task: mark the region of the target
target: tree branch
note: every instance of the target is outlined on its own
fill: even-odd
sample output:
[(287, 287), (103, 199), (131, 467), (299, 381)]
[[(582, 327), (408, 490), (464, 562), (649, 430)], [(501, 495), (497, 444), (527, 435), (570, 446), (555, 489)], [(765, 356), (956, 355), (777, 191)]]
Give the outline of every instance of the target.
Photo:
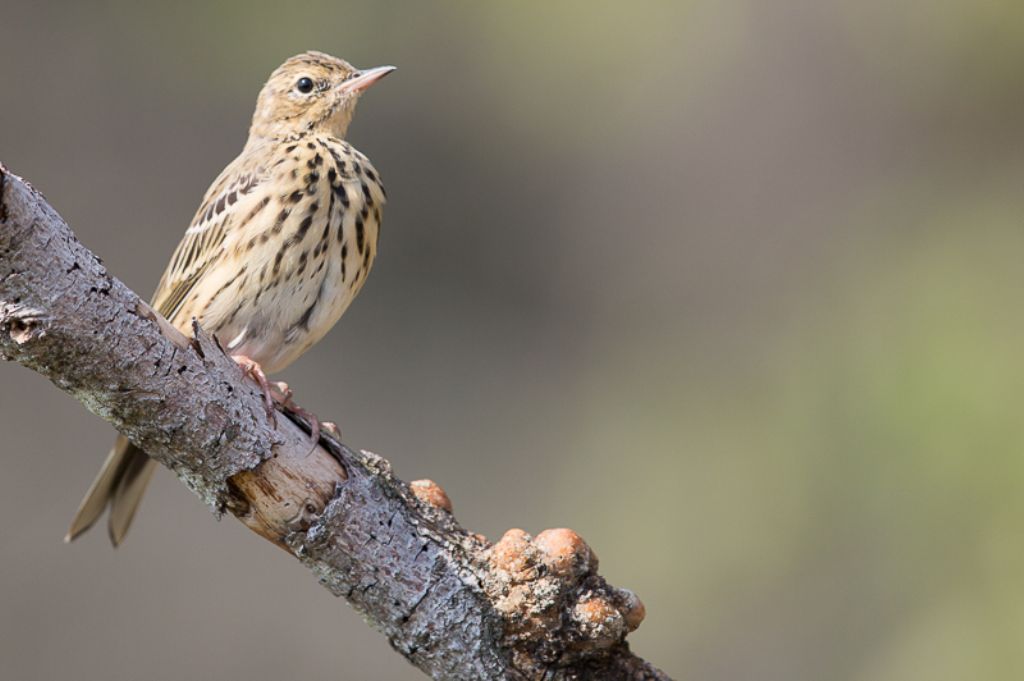
[(177, 475), (218, 514), (227, 510), (258, 534), (293, 554), (334, 594), (342, 596), (389, 638), (393, 647), (426, 674), (443, 679), (663, 679), (669, 678), (630, 652), (624, 637), (643, 620), (644, 607), (630, 591), (611, 587), (596, 573), (597, 558), (572, 530), (548, 530), (533, 538), (520, 530), (511, 530), (495, 545), (457, 525), (444, 492), (428, 480), (408, 485), (394, 477), (387, 461), (369, 452), (351, 450), (326, 433), (312, 452), (308, 434), (293, 416), (270, 423), (255, 385), (248, 382), (217, 342), (195, 326), (192, 339), (182, 335), (105, 269), (101, 261), (80, 243), (40, 193), (0, 164), (0, 356), (38, 371), (100, 416)]

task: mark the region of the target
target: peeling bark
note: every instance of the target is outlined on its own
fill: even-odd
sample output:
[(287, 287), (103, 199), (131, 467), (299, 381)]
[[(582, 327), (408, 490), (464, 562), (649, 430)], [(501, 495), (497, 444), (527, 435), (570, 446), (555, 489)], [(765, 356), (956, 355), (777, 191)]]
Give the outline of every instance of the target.
[(311, 453), (308, 425), (292, 414), (273, 423), (265, 413), (257, 386), (246, 380), (218, 343), (195, 325), (193, 337), (187, 339), (107, 271), (99, 259), (78, 242), (65, 223), (39, 192), (0, 164), (0, 358), (35, 369), (169, 468), (217, 513), (229, 511), (258, 534), (293, 554), (334, 594), (343, 597), (389, 638), (393, 648), (432, 678), (447, 679), (668, 679), (664, 674), (631, 653), (624, 638), (643, 620), (644, 607), (633, 593), (610, 586), (597, 573), (597, 558), (572, 530), (548, 530), (535, 537), (511, 529), (495, 546), (456, 523), (445, 491), (429, 480), (407, 484), (394, 477), (387, 461), (367, 451), (352, 451), (326, 431)]

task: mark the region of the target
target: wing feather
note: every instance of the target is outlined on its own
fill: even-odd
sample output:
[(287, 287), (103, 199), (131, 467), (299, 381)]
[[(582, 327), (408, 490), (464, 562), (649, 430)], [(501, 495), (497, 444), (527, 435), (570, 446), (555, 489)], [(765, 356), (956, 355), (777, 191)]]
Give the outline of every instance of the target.
[(159, 313), (172, 322), (191, 291), (207, 271), (217, 260), (223, 249), (226, 237), (236, 212), (235, 207), (243, 197), (251, 193), (267, 179), (266, 173), (260, 168), (239, 174), (233, 170), (237, 165), (233, 162), (211, 186), (183, 238), (177, 247), (152, 299), (152, 305)]

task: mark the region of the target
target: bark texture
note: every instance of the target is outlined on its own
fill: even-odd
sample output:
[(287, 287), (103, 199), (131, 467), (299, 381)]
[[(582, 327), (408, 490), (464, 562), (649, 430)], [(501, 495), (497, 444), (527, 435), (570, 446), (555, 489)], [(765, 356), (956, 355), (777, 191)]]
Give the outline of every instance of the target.
[(259, 393), (216, 342), (196, 326), (191, 339), (182, 335), (107, 271), (100, 260), (83, 246), (40, 193), (0, 164), (0, 357), (36, 370), (108, 422), (177, 475), (217, 513), (229, 511), (258, 534), (293, 554), (335, 595), (342, 596), (388, 637), (394, 649), (427, 674), (439, 679), (664, 679), (668, 677), (630, 652), (624, 638), (643, 620), (644, 608), (634, 593), (608, 585), (597, 573), (597, 560), (590, 548), (570, 529), (547, 530), (535, 537), (513, 529), (494, 545), (457, 524), (445, 492), (429, 480), (406, 484), (393, 476), (389, 463), (370, 452), (350, 450), (326, 432), (312, 452), (306, 425), (293, 416), (272, 421), (264, 411)]

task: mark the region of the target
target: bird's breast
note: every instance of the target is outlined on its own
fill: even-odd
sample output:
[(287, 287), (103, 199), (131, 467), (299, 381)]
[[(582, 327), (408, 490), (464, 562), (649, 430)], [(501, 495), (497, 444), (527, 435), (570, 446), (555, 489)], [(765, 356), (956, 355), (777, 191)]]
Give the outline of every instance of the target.
[(269, 373), (284, 368), (321, 339), (340, 318), (365, 283), (375, 259), (385, 194), (376, 171), (364, 155), (342, 140), (314, 138), (283, 146), (273, 164), (274, 179), (269, 184), (268, 201), (255, 218), (259, 222), (244, 230), (245, 236), (231, 244), (239, 264), (249, 275), (227, 286), (233, 292), (209, 303), (204, 315), (231, 352), (251, 357)]

